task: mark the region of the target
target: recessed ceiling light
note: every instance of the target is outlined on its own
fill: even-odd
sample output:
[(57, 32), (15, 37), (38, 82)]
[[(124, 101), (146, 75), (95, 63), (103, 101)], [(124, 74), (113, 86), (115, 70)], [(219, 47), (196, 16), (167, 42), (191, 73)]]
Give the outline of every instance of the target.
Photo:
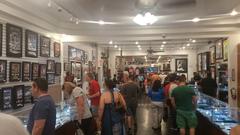
[(136, 47), (140, 48), (142, 46), (139, 45)]
[(139, 44), (138, 40), (137, 42), (136, 40), (135, 44)]
[(161, 45), (161, 47), (164, 47), (164, 45)]
[(181, 48), (183, 49), (187, 48), (185, 47), (185, 46)]
[(230, 14), (231, 16), (235, 16), (239, 14), (238, 13), (236, 10), (233, 10)]
[(76, 24), (79, 24), (78, 18), (76, 21)]
[(197, 42), (195, 41), (197, 40), (192, 40), (193, 43)]
[(162, 46), (160, 49), (161, 50), (163, 50)]
[(113, 41), (109, 41), (109, 44), (113, 44)]
[(104, 25), (106, 23), (104, 21), (100, 20), (99, 19), (99, 23), (98, 21), (99, 25)]
[(187, 46), (190, 46), (190, 43), (188, 43)]
[(114, 48), (117, 48), (119, 46), (115, 45), (114, 44)]
[(48, 5), (49, 8), (50, 6), (51, 8), (52, 4), (51, 0), (49, 0)]
[(168, 42), (164, 41), (161, 43), (165, 44)]
[(199, 18), (195, 18), (191, 20), (194, 22), (199, 22), (201, 20)]

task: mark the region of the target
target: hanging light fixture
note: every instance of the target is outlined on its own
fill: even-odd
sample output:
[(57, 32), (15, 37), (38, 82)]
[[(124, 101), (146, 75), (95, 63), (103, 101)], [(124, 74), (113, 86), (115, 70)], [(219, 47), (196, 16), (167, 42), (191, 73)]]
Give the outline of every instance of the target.
[(144, 15), (142, 14), (137, 14), (134, 18), (133, 20), (136, 24), (144, 26), (145, 25), (152, 25), (153, 24), (158, 20), (156, 16), (153, 15), (149, 12), (145, 13)]

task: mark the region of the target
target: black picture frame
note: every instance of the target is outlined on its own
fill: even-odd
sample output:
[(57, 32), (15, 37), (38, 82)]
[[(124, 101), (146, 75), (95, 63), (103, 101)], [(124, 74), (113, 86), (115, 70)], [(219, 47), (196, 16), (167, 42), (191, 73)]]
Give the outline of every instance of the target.
[(224, 59), (223, 58), (223, 40), (221, 39), (222, 40), (218, 40), (216, 43), (216, 60)]
[(17, 26), (7, 23), (6, 26), (6, 56), (9, 57), (13, 57), (17, 58), (22, 57), (22, 28), (18, 26)]
[(40, 56), (43, 57), (50, 57), (50, 53), (51, 39), (47, 37), (41, 35), (40, 38)]
[(212, 46), (209, 48), (210, 52), (210, 64), (215, 64), (216, 62), (216, 46)]
[(13, 109), (17, 109), (23, 107), (24, 107), (24, 85), (17, 85), (13, 87), (12, 96), (12, 105)]
[(223, 59), (224, 61), (228, 61), (228, 57), (229, 49), (228, 50), (229, 46), (229, 40), (228, 39), (224, 39), (223, 44)]
[(53, 60), (47, 60), (47, 72), (50, 72), (55, 73), (55, 61)]
[(197, 55), (197, 71), (200, 72), (202, 71), (202, 54), (201, 53)]
[(55, 75), (57, 76), (61, 75), (61, 63), (57, 62), (55, 64)]
[(188, 59), (186, 58), (183, 58), (179, 59), (175, 59), (175, 71), (179, 73), (187, 73), (188, 71)]
[(31, 103), (33, 103), (32, 91), (32, 87), (30, 86), (24, 86), (24, 104)]
[(55, 82), (55, 74), (53, 73), (48, 73), (47, 76), (47, 80), (49, 85), (52, 84), (56, 83)]
[(0, 24), (0, 56), (2, 56), (2, 37), (3, 33), (2, 35), (3, 31), (3, 26), (4, 25)]
[(31, 79), (31, 63), (29, 62), (22, 62), (22, 81), (30, 81)]
[(32, 63), (32, 80), (34, 80), (38, 78), (39, 78), (39, 63)]
[(1, 88), (0, 91), (0, 101), (1, 99), (0, 104), (0, 106), (1, 110), (5, 110), (13, 108), (12, 107), (12, 89), (14, 88), (10, 87), (3, 87), (5, 88)]
[(61, 47), (60, 43), (56, 42), (54, 42), (54, 57), (60, 57), (61, 53)]
[(6, 82), (7, 78), (7, 61), (5, 60), (0, 60), (0, 83), (2, 83)]
[(45, 64), (39, 64), (39, 77), (41, 78), (45, 78), (46, 80), (47, 76), (47, 65)]
[(26, 57), (30, 57), (37, 58), (38, 56), (38, 33), (34, 32), (30, 30), (26, 30), (25, 33), (25, 55)]
[(21, 64), (23, 63), (19, 62), (10, 62), (9, 77), (9, 81), (12, 82), (20, 81), (21, 79), (21, 72), (22, 74), (21, 69)]

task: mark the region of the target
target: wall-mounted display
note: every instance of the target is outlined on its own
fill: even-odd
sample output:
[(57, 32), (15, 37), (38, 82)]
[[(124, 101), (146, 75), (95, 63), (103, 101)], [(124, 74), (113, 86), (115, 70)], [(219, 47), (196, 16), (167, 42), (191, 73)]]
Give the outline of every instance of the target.
[(47, 37), (43, 36), (40, 36), (40, 56), (45, 57), (50, 57), (50, 49), (51, 39)]
[(54, 42), (54, 57), (60, 57), (60, 52), (61, 50), (60, 43), (56, 42)]
[(45, 78), (46, 80), (47, 70), (47, 65), (45, 64), (40, 64), (39, 67), (39, 77), (41, 78)]
[(199, 68), (197, 68), (199, 72), (202, 71), (202, 65), (201, 67), (202, 63), (202, 54), (198, 54), (197, 63), (198, 61), (197, 67)]
[(209, 70), (209, 52), (202, 53), (202, 57), (201, 55), (202, 61), (201, 59), (202, 63), (201, 65), (202, 65), (201, 69), (203, 70), (201, 71), (205, 71)]
[(9, 76), (9, 80), (10, 82), (19, 81), (21, 80), (21, 72), (22, 74), (21, 69), (21, 63), (19, 62), (10, 62)]
[(48, 73), (47, 76), (48, 84), (54, 84), (55, 82), (55, 74), (53, 73)]
[(3, 29), (2, 31), (3, 26), (4, 25), (0, 24), (0, 56), (2, 56), (2, 35)]
[(0, 60), (0, 83), (6, 82), (6, 75), (7, 65), (7, 61), (5, 60)]
[(188, 69), (188, 63), (187, 59), (176, 59), (175, 62), (175, 66), (176, 72), (183, 73), (187, 73)]
[(79, 49), (69, 46), (68, 49), (69, 61), (75, 61), (84, 62), (84, 51), (80, 49)]
[(31, 91), (32, 87), (30, 86), (24, 86), (24, 104), (31, 103), (32, 103), (32, 91), (31, 93), (32, 89)]
[(227, 39), (223, 41), (223, 57), (224, 61), (227, 61), (228, 59), (228, 50), (229, 52), (228, 48), (229, 44), (229, 40)]
[(37, 63), (32, 63), (32, 80), (34, 80), (38, 78), (39, 76), (39, 64)]
[(79, 62), (71, 62), (71, 73), (76, 77), (79, 79), (82, 79), (82, 64)]
[(61, 63), (55, 63), (55, 75), (59, 76), (60, 74), (61, 76)]
[(53, 72), (54, 74), (55, 70), (55, 61), (53, 60), (47, 60), (47, 72)]
[(12, 87), (8, 87), (4, 88), (1, 88), (0, 91), (0, 106), (1, 110), (11, 109), (12, 107)]
[(15, 109), (19, 108), (24, 106), (24, 85), (17, 85), (19, 86), (14, 86), (13, 88), (12, 95), (12, 99), (13, 103), (12, 101), (12, 107)]
[(209, 48), (210, 50), (210, 62), (211, 64), (215, 64), (216, 58), (216, 48), (217, 47), (213, 46)]
[(224, 41), (220, 40), (216, 42), (216, 59), (223, 59), (223, 42)]
[(26, 30), (25, 33), (25, 56), (28, 57), (34, 57), (34, 58), (38, 57), (38, 34), (32, 31), (28, 30)]
[(31, 79), (31, 63), (29, 62), (23, 62), (22, 65), (22, 81), (30, 81)]
[(163, 63), (163, 71), (170, 71), (171, 70), (170, 65), (169, 63), (165, 63), (164, 65)]
[(71, 69), (69, 68), (71, 68), (69, 63), (64, 63), (64, 71), (70, 71)]
[(15, 57), (17, 58), (22, 57), (22, 28), (19, 27), (11, 24), (7, 24), (6, 27), (6, 56), (9, 57)]

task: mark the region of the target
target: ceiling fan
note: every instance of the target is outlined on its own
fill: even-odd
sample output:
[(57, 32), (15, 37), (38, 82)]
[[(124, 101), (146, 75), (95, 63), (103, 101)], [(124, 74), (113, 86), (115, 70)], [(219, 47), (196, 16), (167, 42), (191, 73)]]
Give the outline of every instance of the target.
[(154, 58), (154, 53), (163, 52), (165, 51), (163, 50), (153, 50), (151, 46), (150, 46), (148, 50), (147, 48), (147, 58), (151, 59)]

